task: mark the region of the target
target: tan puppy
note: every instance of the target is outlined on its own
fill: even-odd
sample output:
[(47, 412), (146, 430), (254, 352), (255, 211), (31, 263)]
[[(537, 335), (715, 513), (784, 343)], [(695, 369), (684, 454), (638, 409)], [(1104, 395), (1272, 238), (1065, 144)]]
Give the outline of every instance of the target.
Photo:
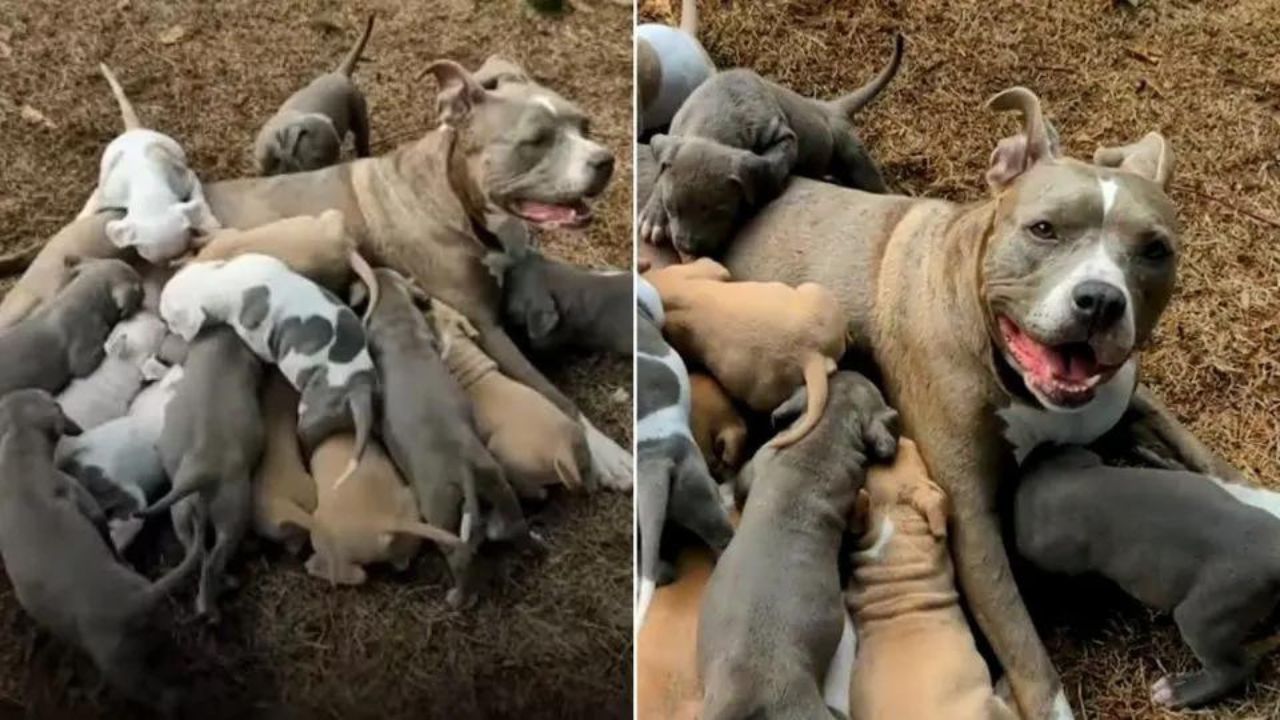
[(701, 709), (703, 689), (698, 678), (696, 641), (700, 606), (713, 569), (713, 558), (709, 549), (699, 546), (683, 548), (677, 561), (677, 580), (656, 590), (642, 626), (637, 629), (636, 676), (637, 720), (696, 720)]
[(808, 405), (802, 419), (770, 441), (770, 447), (782, 448), (800, 439), (818, 422), (826, 405), (829, 375), (846, 348), (846, 318), (833, 294), (820, 286), (809, 282), (794, 288), (778, 282), (730, 282), (729, 270), (713, 260), (704, 257), (692, 263), (652, 270), (644, 275), (661, 295), (666, 317), (662, 332), (678, 353), (707, 367), (729, 394), (758, 412), (772, 412), (804, 384), (808, 389)]
[(871, 467), (865, 484), (871, 499), (868, 528), (852, 555), (853, 574), (845, 597), (856, 627), (858, 645), (850, 687), (850, 716), (856, 720), (1015, 720), (1016, 714), (993, 692), (988, 667), (976, 648), (972, 633), (959, 603), (947, 541), (947, 501), (944, 492), (931, 481), (920, 452), (911, 440), (902, 438), (892, 467)]
[(571, 420), (552, 403), (534, 390), (505, 376), (472, 339), (478, 333), (464, 317), (443, 302), (431, 300), (431, 314), (435, 329), (442, 341), (442, 359), (471, 399), (478, 434), (507, 472), (507, 477), (520, 497), (543, 499), (548, 486), (559, 484), (576, 489), (583, 486), (582, 469), (590, 467), (585, 435), (580, 426)]
[(721, 385), (708, 374), (694, 372), (689, 374), (691, 389), (691, 412), (690, 423), (693, 437), (714, 475), (723, 481), (723, 476), (737, 470), (743, 462), (747, 436), (746, 424)]
[(378, 442), (371, 440), (359, 465), (349, 481), (336, 486), (352, 455), (355, 440), (352, 434), (337, 434), (329, 437), (318, 446), (311, 456), (310, 468), (317, 485), (318, 503), (310, 523), (311, 541), (315, 552), (306, 564), (308, 572), (337, 584), (361, 585), (367, 578), (363, 565), (386, 562), (398, 570), (407, 569), (423, 538), (449, 547), (460, 544), (458, 536), (420, 521), (415, 498)]
[(299, 449), (297, 433), (297, 416), (298, 394), (279, 372), (273, 372), (264, 391), (263, 412), (265, 427), (265, 448), (253, 481), (253, 528), (258, 535), (283, 544), (294, 554), (300, 552), (307, 537), (306, 529), (317, 506), (317, 490)]
[(215, 232), (195, 256), (194, 261), (228, 260), (240, 255), (252, 253), (269, 255), (282, 261), (293, 271), (310, 279), (328, 290), (345, 295), (354, 275), (369, 289), (369, 303), (365, 313), (367, 318), (377, 301), (377, 283), (370, 266), (358, 252), (355, 238), (346, 231), (344, 214), (338, 210), (327, 210), (317, 216), (300, 216), (283, 219), (247, 230), (223, 229)]

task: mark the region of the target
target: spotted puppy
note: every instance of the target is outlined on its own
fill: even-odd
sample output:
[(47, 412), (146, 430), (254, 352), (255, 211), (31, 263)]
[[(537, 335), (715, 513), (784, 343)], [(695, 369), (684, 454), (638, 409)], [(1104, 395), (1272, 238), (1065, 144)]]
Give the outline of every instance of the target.
[(167, 367), (156, 358), (167, 332), (165, 324), (156, 313), (141, 311), (115, 325), (104, 344), (105, 357), (97, 369), (87, 377), (74, 380), (56, 397), (64, 412), (82, 428), (88, 430), (125, 415), (131, 402), (142, 388), (144, 382), (157, 379), (167, 371)]
[(0, 395), (22, 388), (37, 388), (52, 392), (60, 391), (74, 378), (86, 378), (98, 368), (105, 356), (104, 342), (119, 320), (131, 316), (138, 308), (143, 297), (139, 275), (124, 262), (117, 260), (93, 260), (84, 262), (73, 261), (69, 283), (47, 304), (0, 336)]
[(662, 339), (663, 307), (655, 289), (645, 279), (636, 277), (636, 306), (637, 350), (636, 357), (637, 419), (636, 434), (639, 489), (637, 496), (637, 523), (640, 545), (638, 561), (639, 585), (636, 607), (636, 626), (641, 627), (658, 582), (660, 540), (668, 521), (692, 530), (717, 554), (728, 546), (734, 531), (705, 461), (694, 440), (689, 427), (691, 402), (688, 373), (681, 357)]
[(312, 451), (319, 441), (333, 433), (354, 430), (357, 442), (348, 470), (353, 473), (372, 430), (377, 380), (362, 324), (353, 311), (312, 281), (291, 271), (283, 261), (266, 255), (245, 254), (226, 261), (197, 262), (185, 266), (165, 287), (161, 297), (161, 314), (173, 331), (189, 341), (208, 324), (227, 323), (262, 361), (276, 364), (300, 395), (298, 432), (305, 453)]

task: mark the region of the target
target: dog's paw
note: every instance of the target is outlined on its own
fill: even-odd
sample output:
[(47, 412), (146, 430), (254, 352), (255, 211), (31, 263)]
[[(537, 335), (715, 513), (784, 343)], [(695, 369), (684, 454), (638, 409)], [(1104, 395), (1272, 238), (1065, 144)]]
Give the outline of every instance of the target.
[(602, 433), (584, 417), (580, 419), (584, 428), (594, 471), (603, 487), (622, 492), (630, 492), (633, 486), (632, 461), (631, 454)]
[(660, 245), (664, 243), (667, 237), (667, 219), (665, 213), (656, 202), (652, 201), (641, 210), (638, 218), (639, 236), (643, 241), (652, 245)]

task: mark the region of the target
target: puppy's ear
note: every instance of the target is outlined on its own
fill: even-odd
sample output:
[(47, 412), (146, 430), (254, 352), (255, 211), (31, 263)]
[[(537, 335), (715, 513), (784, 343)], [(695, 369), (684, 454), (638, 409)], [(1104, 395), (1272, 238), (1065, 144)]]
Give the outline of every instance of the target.
[(490, 252), (485, 255), (483, 259), (484, 264), (490, 273), (495, 279), (499, 287), (501, 288), (505, 279), (506, 271), (511, 267), (513, 263), (511, 259), (506, 253), (500, 252)]
[(105, 233), (110, 242), (115, 246), (119, 248), (124, 248), (136, 244), (136, 230), (132, 222), (128, 220), (111, 220), (105, 226)]
[(140, 283), (133, 281), (121, 281), (112, 285), (110, 292), (122, 318), (133, 314), (141, 305), (144, 293)]
[(68, 281), (77, 277), (81, 272), (84, 261), (81, 256), (72, 254), (64, 255), (63, 264), (64, 268), (67, 272), (67, 277)]
[(885, 461), (892, 461), (897, 452), (899, 429), (899, 415), (897, 411), (891, 408), (885, 408), (868, 419), (863, 431), (865, 447), (869, 450), (868, 455), (873, 459)]
[(1057, 151), (1057, 132), (1045, 121), (1038, 96), (1024, 87), (1013, 87), (1000, 92), (988, 100), (987, 107), (998, 112), (1016, 111), (1022, 115), (1023, 128), (1019, 134), (1002, 139), (997, 145), (990, 158), (986, 178), (993, 191), (1001, 191), (1038, 162), (1055, 158)]
[(735, 168), (729, 179), (739, 186), (743, 199), (748, 207), (755, 207), (766, 200), (769, 194), (768, 187), (772, 180), (772, 167), (770, 162), (765, 158), (748, 151), (744, 151), (739, 153), (735, 161)]
[(908, 490), (905, 498), (909, 505), (926, 520), (930, 533), (934, 537), (940, 539), (947, 536), (948, 505), (947, 496), (939, 487), (930, 481), (924, 481), (912, 484)]
[(531, 340), (540, 341), (547, 338), (559, 323), (560, 315), (558, 310), (553, 303), (548, 303), (543, 307), (539, 307), (531, 311), (528, 318), (528, 332)]
[(308, 131), (304, 123), (292, 123), (280, 129), (276, 136), (277, 143), (281, 151), (281, 155), (292, 157), (296, 157), (296, 153), (299, 143)]
[(54, 432), (60, 436), (78, 436), (82, 434), (83, 430), (79, 424), (69, 417), (65, 413), (60, 406), (54, 404), (53, 407), (56, 413), (57, 417), (54, 424)]
[(679, 139), (671, 136), (659, 133), (654, 135), (650, 138), (649, 143), (653, 156), (656, 160), (661, 171), (669, 168), (680, 143)]
[(1174, 155), (1167, 142), (1160, 133), (1150, 132), (1139, 142), (1119, 147), (1099, 148), (1094, 155), (1094, 163), (1106, 167), (1118, 168), (1144, 177), (1164, 187), (1171, 178), (1174, 167)]
[(421, 75), (432, 74), (440, 87), (437, 97), (437, 112), (442, 122), (453, 125), (460, 122), (469, 116), (474, 106), (483, 101), (485, 97), (485, 90), (466, 69), (457, 63), (450, 60), (438, 60), (428, 65)]

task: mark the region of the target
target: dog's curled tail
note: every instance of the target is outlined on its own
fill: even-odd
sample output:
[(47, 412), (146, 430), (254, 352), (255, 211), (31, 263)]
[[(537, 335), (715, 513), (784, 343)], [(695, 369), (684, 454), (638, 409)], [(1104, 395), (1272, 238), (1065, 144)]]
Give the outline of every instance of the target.
[(353, 475), (362, 459), (370, 438), (374, 419), (373, 388), (367, 386), (349, 394), (348, 400), (355, 431), (355, 436), (352, 457), (348, 465), (341, 475), (335, 482), (334, 488), (339, 487)]
[(815, 352), (805, 359), (803, 370), (804, 379), (807, 390), (807, 405), (804, 414), (788, 428), (774, 437), (766, 446), (776, 449), (780, 449), (790, 445), (803, 438), (820, 420), (827, 402), (829, 386), (828, 377), (836, 368), (836, 362), (830, 358)]
[(850, 118), (857, 112), (872, 102), (895, 77), (900, 67), (905, 47), (905, 37), (898, 32), (895, 36), (893, 54), (890, 60), (877, 76), (869, 82), (856, 90), (831, 102), (838, 114), (843, 117)]
[(123, 121), (126, 130), (140, 129), (142, 126), (136, 112), (124, 92), (116, 77), (105, 63), (99, 63), (99, 69), (107, 81), (120, 108)]
[(358, 251), (352, 250), (349, 255), (349, 262), (353, 271), (359, 280), (365, 284), (368, 290), (368, 303), (362, 319), (363, 324), (367, 327), (370, 319), (379, 299), (379, 285), (373, 269)]
[(344, 58), (337, 68), (336, 72), (350, 78), (356, 66), (371, 34), (373, 27), (375, 18), (375, 14), (371, 13), (367, 19), (363, 33), (352, 48)]
[(395, 532), (414, 536), (434, 542), (443, 547), (455, 547), (462, 544), (463, 540), (457, 535), (434, 525), (421, 521), (403, 520), (396, 523), (392, 529)]
[(698, 13), (696, 0), (682, 0), (680, 23), (679, 29), (692, 37), (696, 38), (698, 25)]
[(218, 482), (217, 476), (207, 473), (200, 473), (188, 481), (180, 468), (175, 475), (171, 488), (167, 494), (150, 506), (135, 513), (136, 517), (153, 518), (168, 510), (179, 501), (191, 494), (212, 486)]
[(192, 540), (182, 561), (174, 568), (151, 584), (144, 592), (135, 611), (141, 614), (149, 611), (186, 581), (191, 574), (198, 566), (204, 555), (205, 509), (203, 503), (196, 502), (189, 518), (194, 525), (191, 536)]

